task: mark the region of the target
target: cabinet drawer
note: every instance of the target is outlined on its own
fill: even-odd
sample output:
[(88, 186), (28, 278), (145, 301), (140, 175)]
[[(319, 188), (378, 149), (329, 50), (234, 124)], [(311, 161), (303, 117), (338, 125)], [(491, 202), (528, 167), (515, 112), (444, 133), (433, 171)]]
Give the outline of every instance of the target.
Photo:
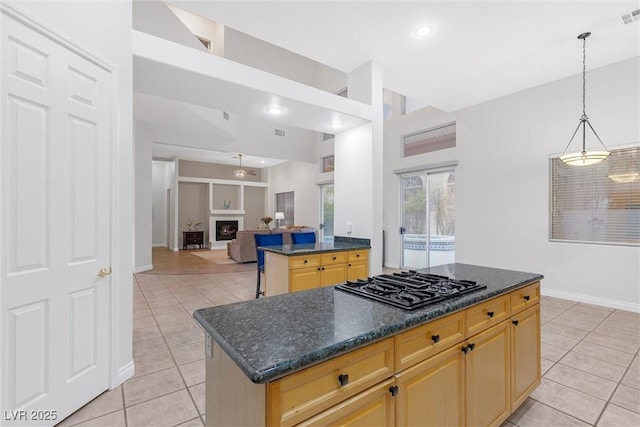
[(315, 267), (320, 265), (320, 255), (309, 255), (307, 256), (293, 256), (289, 257), (289, 268), (292, 269), (310, 267)]
[(455, 344), (463, 341), (465, 330), (464, 326), (465, 316), (464, 310), (417, 327), (399, 334), (395, 338), (395, 364), (396, 372), (403, 370), (442, 351)]
[(367, 260), (368, 258), (368, 254), (369, 250), (368, 249), (364, 249), (362, 250), (358, 250), (348, 251), (348, 256), (347, 261), (350, 262), (360, 261)]
[(335, 358), (272, 382), (267, 385), (267, 391), (268, 425), (279, 425), (288, 426), (296, 424), (331, 407), (340, 402), (394, 375), (393, 337), (384, 340)]
[(510, 302), (511, 306), (511, 315), (516, 314), (538, 303), (540, 299), (540, 283), (536, 282), (519, 289), (510, 293), (511, 298)]
[(337, 264), (341, 263), (345, 263), (347, 258), (346, 252), (335, 252), (331, 253), (321, 254), (321, 264), (324, 265)]
[(314, 426), (391, 426), (395, 425), (394, 409), (394, 399), (390, 392), (390, 388), (393, 384), (393, 380), (387, 380), (327, 410), (312, 418), (305, 421), (298, 425), (299, 427)]
[(510, 303), (510, 295), (509, 294), (494, 298), (469, 308), (465, 312), (466, 336), (467, 338), (496, 324), (508, 318), (510, 314), (509, 301)]

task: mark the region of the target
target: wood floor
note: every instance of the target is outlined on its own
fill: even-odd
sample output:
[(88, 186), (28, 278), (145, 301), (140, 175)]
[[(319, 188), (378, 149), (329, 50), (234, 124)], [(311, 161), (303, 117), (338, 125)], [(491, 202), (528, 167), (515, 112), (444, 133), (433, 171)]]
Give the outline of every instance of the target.
[(152, 249), (152, 259), (153, 269), (140, 273), (144, 274), (178, 275), (187, 274), (196, 274), (229, 273), (247, 271), (255, 271), (256, 267), (256, 262), (248, 263), (218, 264), (194, 255), (196, 253), (208, 253), (215, 252), (220, 254), (222, 258), (227, 258), (225, 249), (213, 251), (206, 249), (198, 249), (182, 250), (175, 252), (165, 247), (156, 247)]

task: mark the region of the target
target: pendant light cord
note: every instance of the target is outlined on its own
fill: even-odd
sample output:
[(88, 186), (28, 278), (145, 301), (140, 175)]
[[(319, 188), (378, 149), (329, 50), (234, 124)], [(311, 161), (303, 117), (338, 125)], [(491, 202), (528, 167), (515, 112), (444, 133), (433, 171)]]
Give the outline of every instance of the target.
[(583, 118), (586, 118), (586, 36), (583, 40)]

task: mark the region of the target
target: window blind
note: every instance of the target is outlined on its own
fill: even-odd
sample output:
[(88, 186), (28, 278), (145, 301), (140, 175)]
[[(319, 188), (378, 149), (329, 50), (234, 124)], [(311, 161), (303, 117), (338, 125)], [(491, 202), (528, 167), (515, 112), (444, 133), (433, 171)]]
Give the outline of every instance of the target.
[[(550, 210), (550, 240), (638, 245), (640, 241), (640, 180), (636, 174), (640, 171), (640, 147), (612, 150), (608, 159), (591, 166), (568, 166), (558, 158), (550, 158)], [(624, 182), (614, 181), (609, 176), (616, 176)]]

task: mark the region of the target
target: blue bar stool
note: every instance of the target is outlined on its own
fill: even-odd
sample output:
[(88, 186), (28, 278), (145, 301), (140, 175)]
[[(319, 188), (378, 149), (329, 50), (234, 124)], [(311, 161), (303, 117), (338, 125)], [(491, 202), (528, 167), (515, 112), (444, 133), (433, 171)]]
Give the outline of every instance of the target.
[(271, 246), (279, 246), (283, 245), (283, 233), (277, 233), (275, 234), (254, 234), (254, 238), (256, 247), (257, 255), (257, 273), (256, 296), (256, 300), (260, 295), (264, 295), (264, 291), (260, 291), (260, 274), (264, 272), (264, 251), (258, 249), (258, 247)]
[(294, 232), (295, 233), (291, 233), (291, 236), (292, 244), (306, 244), (315, 243), (316, 239), (315, 232), (302, 232), (298, 233)]

